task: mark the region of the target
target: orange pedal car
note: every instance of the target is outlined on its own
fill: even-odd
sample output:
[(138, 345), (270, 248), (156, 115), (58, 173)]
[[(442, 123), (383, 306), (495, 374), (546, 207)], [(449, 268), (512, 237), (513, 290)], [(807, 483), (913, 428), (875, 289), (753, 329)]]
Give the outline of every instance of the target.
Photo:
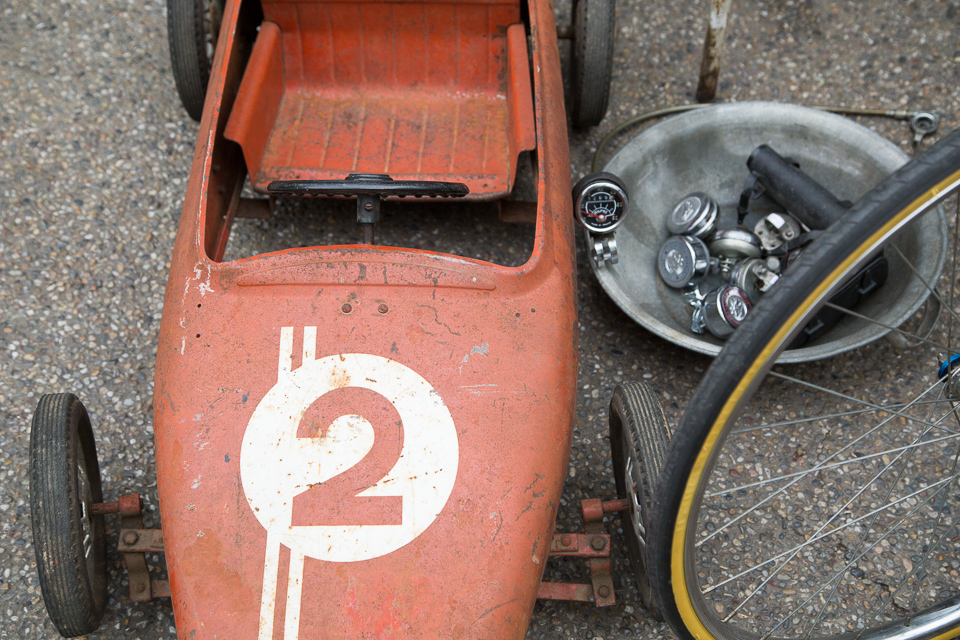
[[(622, 502), (586, 505), (587, 533), (553, 536), (570, 451), (577, 371), (576, 271), (566, 113), (553, 8), (549, 0), (381, 1), (245, 0), (170, 0), (173, 68), (184, 104), (201, 125), (172, 260), (159, 338), (153, 418), (162, 531), (144, 527), (138, 495), (103, 501), (91, 428), (84, 408), (73, 395), (45, 395), (35, 418), (34, 492), (64, 508), (34, 519), (41, 583), (50, 616), (63, 635), (87, 633), (99, 624), (105, 600), (103, 517), (112, 512), (121, 515), (120, 553), (124, 553), (133, 600), (172, 596), (178, 636), (185, 639), (408, 638), (522, 638), (538, 596), (614, 603), (603, 512), (625, 508)], [(510, 195), (522, 152), (534, 151), (536, 240), (529, 259), (517, 268), (419, 249), (376, 245), (381, 200), (407, 197), (491, 200)], [(234, 260), (223, 260), (233, 221), (267, 202), (243, 195), (246, 180), (254, 192), (274, 198), (356, 197), (359, 232), (348, 244), (291, 248)], [(574, 8), (573, 124), (594, 125), (606, 110), (613, 32), (611, 0), (580, 0)], [(540, 582), (550, 554), (589, 558), (593, 584), (555, 585)], [(164, 551), (169, 582), (150, 576), (143, 553)], [(60, 468), (59, 480), (48, 480), (47, 467)]]

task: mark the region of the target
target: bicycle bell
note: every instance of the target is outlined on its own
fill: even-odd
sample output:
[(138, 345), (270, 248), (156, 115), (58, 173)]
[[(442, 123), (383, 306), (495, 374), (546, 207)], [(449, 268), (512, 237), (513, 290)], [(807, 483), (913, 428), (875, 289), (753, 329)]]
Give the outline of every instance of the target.
[[(758, 258), (751, 258), (738, 261), (729, 273), (729, 281), (746, 293), (752, 304), (756, 303), (762, 293), (766, 292), (778, 281), (780, 276), (772, 270), (767, 262)], [(778, 262), (774, 257), (773, 261)]]
[(725, 339), (731, 335), (734, 331), (745, 319), (751, 308), (751, 303), (746, 293), (736, 285), (725, 285), (714, 290), (707, 294), (703, 302), (703, 320), (706, 327), (716, 338)]
[(760, 240), (763, 248), (768, 251), (774, 251), (785, 243), (798, 238), (802, 232), (799, 222), (788, 214), (770, 213), (758, 222), (754, 228), (754, 233)]
[(658, 269), (661, 276), (668, 286), (675, 288), (684, 288), (691, 284), (695, 284), (703, 280), (710, 271), (710, 255), (706, 245), (701, 239), (694, 236), (687, 236), (677, 235), (669, 238), (662, 246), (658, 255)]
[(603, 234), (610, 233), (623, 222), (626, 216), (629, 200), (625, 184), (616, 175), (606, 172), (597, 172), (586, 175), (577, 182), (573, 190), (573, 198), (575, 214), (578, 220), (585, 228), (594, 233)]
[(696, 192), (687, 196), (676, 205), (667, 219), (667, 229), (674, 235), (691, 235), (703, 239), (707, 237), (715, 230), (719, 209), (718, 203), (711, 197), (701, 192)]
[(762, 252), (760, 239), (754, 234), (748, 231), (740, 229), (723, 229), (715, 232), (709, 247), (711, 255), (726, 259), (738, 260), (744, 258), (759, 258)]

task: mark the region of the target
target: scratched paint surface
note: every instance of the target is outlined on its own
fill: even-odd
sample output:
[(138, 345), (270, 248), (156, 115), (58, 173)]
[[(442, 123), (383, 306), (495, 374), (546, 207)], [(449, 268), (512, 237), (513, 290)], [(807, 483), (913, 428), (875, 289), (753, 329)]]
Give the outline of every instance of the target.
[[(576, 363), (575, 276), (565, 127), (557, 120), (538, 131), (541, 176), (537, 238), (530, 261), (514, 269), (454, 257), (395, 248), (333, 247), (304, 248), (223, 263), (210, 260), (222, 247), (223, 188), (232, 184), (228, 169), (210, 170), (214, 162), (229, 164), (222, 138), (201, 136), (174, 253), (158, 352), (155, 415), (159, 495), (178, 633), (193, 640), (216, 637), (297, 640), (302, 637), (517, 638), (524, 636), (548, 553), (569, 453)], [(543, 75), (535, 77), (538, 112), (562, 113), (562, 95), (551, 11), (541, 2), (530, 9), (546, 21), (546, 38), (533, 51)], [(231, 94), (223, 88), (203, 120), (211, 129)], [(225, 13), (229, 39), (238, 4), (232, 2)], [(236, 86), (222, 68), (216, 87)]]

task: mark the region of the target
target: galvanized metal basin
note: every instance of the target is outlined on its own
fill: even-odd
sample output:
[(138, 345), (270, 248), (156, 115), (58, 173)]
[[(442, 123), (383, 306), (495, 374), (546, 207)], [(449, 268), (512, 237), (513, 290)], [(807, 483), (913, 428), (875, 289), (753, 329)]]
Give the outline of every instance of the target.
[[(718, 200), (722, 208), (735, 206), (748, 174), (745, 161), (752, 150), (763, 143), (800, 162), (802, 169), (842, 199), (854, 201), (908, 160), (908, 156), (884, 138), (846, 118), (805, 107), (775, 103), (755, 102), (719, 105), (676, 116), (650, 128), (626, 145), (603, 169), (622, 177), (630, 192), (630, 215), (615, 233), (620, 263), (599, 268), (591, 261), (592, 270), (607, 293), (624, 312), (646, 329), (673, 343), (707, 355), (717, 355), (724, 343), (710, 335), (697, 335), (690, 330), (691, 308), (681, 300), (681, 292), (665, 285), (656, 272), (656, 253), (669, 235), (664, 220), (675, 204), (690, 192), (704, 191)], [(917, 276), (894, 251), (886, 252), (890, 265), (888, 281), (858, 306), (856, 311), (889, 326), (899, 326), (919, 310), (930, 293), (923, 282), (936, 282), (948, 253), (945, 216), (941, 210), (938, 215), (926, 215), (900, 235), (896, 245), (919, 272)], [(779, 362), (802, 362), (828, 357), (866, 344), (889, 333), (883, 326), (847, 316), (831, 331), (800, 349), (785, 351)]]

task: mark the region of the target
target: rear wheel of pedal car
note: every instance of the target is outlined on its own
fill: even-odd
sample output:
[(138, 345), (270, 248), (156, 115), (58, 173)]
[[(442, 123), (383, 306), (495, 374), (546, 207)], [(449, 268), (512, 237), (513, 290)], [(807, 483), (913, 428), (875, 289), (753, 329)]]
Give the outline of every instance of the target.
[(223, 0), (167, 0), (168, 22), (168, 36), (173, 74), (181, 102), (191, 118), (197, 121), (201, 119), (207, 86), (210, 76), (225, 4)]
[(613, 469), (619, 497), (629, 499), (630, 509), (621, 512), (621, 522), (640, 597), (644, 605), (655, 617), (661, 618), (653, 597), (647, 575), (645, 537), (648, 530), (653, 491), (662, 465), (670, 435), (662, 408), (654, 390), (644, 383), (631, 382), (616, 387), (610, 404), (610, 437)]
[(97, 630), (103, 615), (107, 598), (107, 573), (104, 516), (92, 514), (92, 505), (102, 502), (101, 482), (93, 434), (86, 409), (74, 394), (47, 394), (40, 399), (32, 421), (30, 445), (30, 501), (33, 537), (41, 591), (49, 616), (61, 635), (71, 638)]
[[(650, 580), (665, 617), (683, 638), (754, 639), (915, 640), (956, 635), (960, 625), (960, 358), (960, 311), (957, 244), (960, 215), (956, 192), (960, 181), (960, 134), (958, 130), (892, 175), (865, 196), (815, 242), (754, 309), (708, 369), (673, 436), (657, 490), (648, 541)], [(917, 247), (917, 222), (947, 234), (952, 245), (940, 279), (923, 284), (944, 308), (940, 323), (930, 335), (908, 323), (897, 329), (922, 346), (902, 352), (883, 339), (818, 362), (774, 366), (780, 353), (847, 279), (882, 249), (892, 270), (914, 270), (924, 247)], [(850, 318), (887, 327), (881, 309)]]
[(571, 44), (571, 100), (570, 109), (573, 126), (577, 128), (586, 128), (598, 125), (605, 116), (608, 104), (612, 71), (615, 34), (615, 0), (573, 0), (573, 40)]

